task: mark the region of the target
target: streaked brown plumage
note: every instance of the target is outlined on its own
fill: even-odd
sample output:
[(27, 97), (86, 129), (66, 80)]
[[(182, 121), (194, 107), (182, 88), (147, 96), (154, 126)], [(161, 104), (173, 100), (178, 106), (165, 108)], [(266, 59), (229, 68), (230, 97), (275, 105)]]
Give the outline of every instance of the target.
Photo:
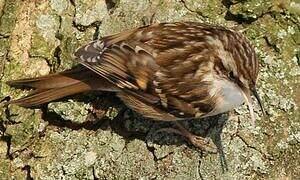
[[(35, 106), (73, 94), (91, 90), (114, 91), (124, 102), (128, 106), (142, 115), (153, 119), (171, 121), (189, 118), (199, 118), (219, 114), (238, 106), (245, 100), (249, 107), (252, 119), (254, 119), (250, 95), (251, 91), (255, 92), (255, 86), (259, 68), (259, 64), (254, 50), (249, 43), (241, 34), (223, 27), (192, 22), (183, 23), (161, 23), (126, 31), (94, 41), (82, 47), (75, 53), (76, 59), (81, 65), (70, 70), (56, 74), (35, 78), (12, 81), (7, 83), (12, 86), (26, 86), (37, 90), (25, 97), (9, 102), (26, 107)], [(257, 93), (255, 95), (260, 102)]]

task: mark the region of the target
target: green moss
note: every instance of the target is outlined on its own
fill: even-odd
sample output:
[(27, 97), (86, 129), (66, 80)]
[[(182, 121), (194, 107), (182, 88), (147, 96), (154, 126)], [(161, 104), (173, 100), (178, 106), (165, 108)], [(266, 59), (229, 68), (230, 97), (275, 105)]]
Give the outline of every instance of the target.
[(55, 35), (58, 30), (59, 26), (59, 21), (58, 16), (52, 15), (47, 15), (39, 14), (35, 22), (36, 23), (36, 27), (34, 28), (34, 32), (32, 36), (32, 39), (31, 48), (29, 52), (32, 57), (41, 57), (45, 58), (49, 60), (53, 60), (54, 53), (55, 49), (59, 44), (59, 42), (56, 38)]
[(7, 159), (0, 159), (0, 179), (9, 179), (11, 176), (9, 172), (10, 172), (10, 161)]
[(2, 58), (7, 54), (9, 45), (10, 45), (10, 42), (8, 38), (3, 38), (1, 39), (0, 37), (0, 57)]
[[(59, 46), (61, 50), (60, 58), (62, 66), (60, 67), (63, 67), (59, 69), (59, 71), (63, 69), (64, 67), (64, 69), (72, 67), (75, 63), (75, 61), (71, 60), (74, 58), (73, 55), (79, 45), (79, 42), (76, 37), (76, 33), (74, 33), (75, 28), (73, 26), (72, 28), (73, 17), (67, 15), (61, 18), (61, 27), (58, 32), (61, 36), (60, 41), (60, 46)], [(69, 10), (71, 11), (70, 13), (73, 11)]]
[(243, 1), (233, 4), (230, 8), (230, 12), (235, 15), (239, 15), (242, 19), (257, 18), (261, 16), (266, 12), (269, 11), (272, 6), (274, 6), (275, 2), (276, 1), (270, 0), (250, 0), (248, 1)]
[(35, 112), (34, 110), (26, 109), (15, 106), (10, 106), (10, 115), (6, 121), (9, 121), (14, 123), (15, 125), (11, 126), (7, 126), (5, 133), (12, 136), (11, 143), (11, 148), (12, 152), (26, 148), (31, 142), (34, 139), (38, 132), (40, 120), (39, 113)]
[[(1, 60), (0, 67), (0, 78), (1, 80), (4, 74), (4, 68), (5, 64), (4, 63), (6, 62), (6, 58), (8, 51), (8, 47), (9, 49), (10, 42), (8, 38), (2, 38), (4, 39), (0, 39), (0, 62)], [(2, 94), (1, 91), (0, 94)]]
[(55, 112), (63, 118), (63, 119), (80, 123), (82, 123), (86, 121), (88, 113), (88, 110), (91, 109), (90, 105), (79, 102), (75, 102), (71, 100), (67, 101), (69, 102), (58, 102), (50, 103), (49, 106), (48, 105), (50, 111), (54, 111)]
[(20, 6), (21, 1), (19, 0), (15, 0), (17, 1), (5, 1), (3, 11), (2, 9), (2, 14), (0, 22), (0, 34), (5, 35), (10, 35), (10, 34), (14, 27), (16, 19), (18, 9)]

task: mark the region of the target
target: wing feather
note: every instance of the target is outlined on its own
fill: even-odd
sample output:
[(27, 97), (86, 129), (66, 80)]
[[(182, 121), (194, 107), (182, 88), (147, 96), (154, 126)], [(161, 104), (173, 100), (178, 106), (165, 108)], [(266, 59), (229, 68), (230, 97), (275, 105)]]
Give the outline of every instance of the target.
[[(212, 49), (209, 47), (204, 47), (202, 41), (205, 34), (210, 32), (200, 24), (186, 23), (164, 23), (136, 29), (100, 39), (92, 42), (78, 50), (75, 54), (80, 63), (116, 85), (133, 98), (164, 110), (178, 117), (182, 114), (186, 117), (202, 116), (210, 111), (212, 106), (203, 99), (208, 95), (207, 88), (210, 85), (201, 82), (202, 77), (198, 77), (197, 72), (201, 63), (209, 62), (205, 55)], [(208, 71), (204, 68), (203, 72)]]

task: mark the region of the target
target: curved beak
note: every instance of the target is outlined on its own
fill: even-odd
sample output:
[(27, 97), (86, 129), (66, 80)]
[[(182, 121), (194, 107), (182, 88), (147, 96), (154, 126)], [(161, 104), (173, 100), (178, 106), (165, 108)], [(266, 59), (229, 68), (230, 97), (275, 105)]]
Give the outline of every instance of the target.
[(262, 112), (263, 116), (265, 116), (266, 115), (263, 103), (262, 102), (260, 97), (255, 88), (252, 89), (252, 94), (255, 96), (256, 100), (257, 100)]
[(250, 92), (251, 93), (248, 89), (244, 88), (242, 88), (241, 91), (244, 97), (246, 103), (250, 112), (251, 122), (252, 120), (252, 125), (255, 126), (255, 119), (252, 102), (251, 96)]
[(246, 88), (241, 88), (242, 91), (241, 91), (244, 97), (246, 103), (249, 109), (252, 123), (253, 126), (255, 126), (255, 118), (253, 109), (253, 105), (252, 105), (253, 103), (251, 97), (251, 93), (255, 96), (256, 100), (257, 100), (263, 114), (264, 117), (266, 113), (265, 112), (263, 104), (260, 97), (257, 92), (255, 88), (254, 87), (251, 91)]

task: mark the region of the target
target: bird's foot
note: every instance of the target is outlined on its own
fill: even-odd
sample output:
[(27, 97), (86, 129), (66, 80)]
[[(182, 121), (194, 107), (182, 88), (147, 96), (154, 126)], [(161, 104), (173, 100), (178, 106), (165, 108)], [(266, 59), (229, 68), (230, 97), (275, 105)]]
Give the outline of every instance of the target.
[(211, 139), (201, 137), (191, 133), (178, 122), (175, 122), (175, 128), (164, 128), (160, 129), (155, 133), (164, 131), (166, 132), (178, 134), (183, 136), (184, 137), (191, 143), (196, 147), (204, 151), (206, 151), (212, 153), (217, 153), (218, 151), (218, 150), (217, 146), (213, 143)]

